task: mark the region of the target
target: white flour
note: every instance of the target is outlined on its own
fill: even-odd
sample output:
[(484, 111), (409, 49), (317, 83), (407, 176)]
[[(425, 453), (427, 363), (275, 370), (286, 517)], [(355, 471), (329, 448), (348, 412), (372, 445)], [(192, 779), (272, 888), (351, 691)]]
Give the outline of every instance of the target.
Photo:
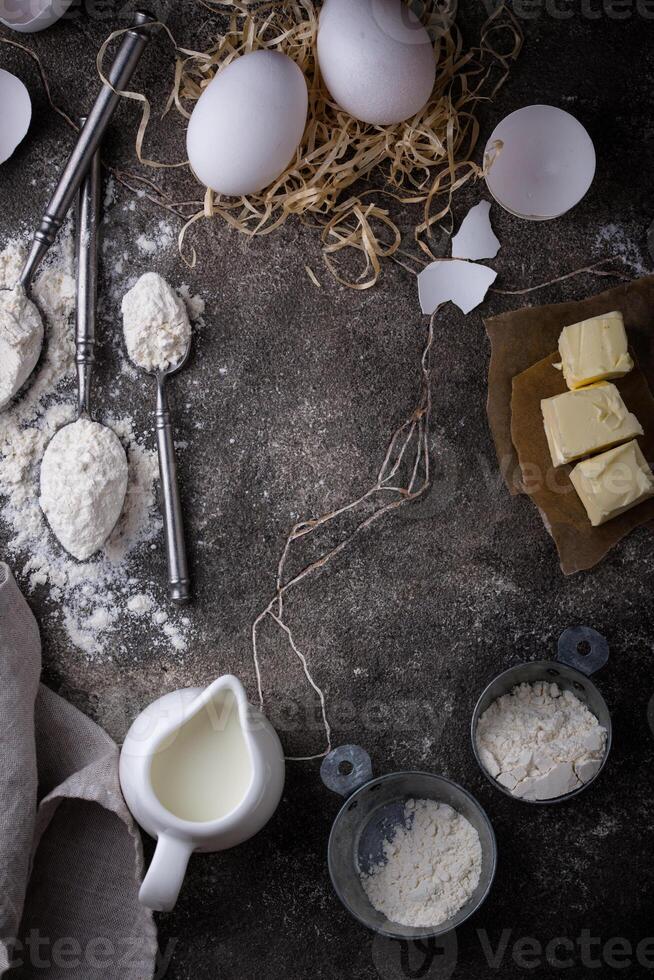
[[(120, 439), (127, 452), (129, 474), (126, 502), (117, 525), (101, 551), (83, 565), (68, 556), (53, 536), (39, 506), (39, 470), (45, 448), (59, 427), (75, 418), (73, 313), (75, 296), (72, 235), (68, 229), (50, 251), (30, 290), (46, 321), (45, 353), (26, 392), (0, 415), (0, 514), (4, 551), (0, 556), (8, 561), (26, 595), (37, 591), (41, 597), (40, 624), (43, 632), (64, 630), (70, 642), (88, 657), (110, 658), (127, 652), (134, 625), (147, 621), (149, 648), (168, 647), (182, 653), (187, 647), (191, 628), (188, 618), (169, 608), (162, 582), (135, 568), (134, 561), (150, 549), (160, 549), (161, 522), (155, 498), (155, 483), (159, 473), (155, 451), (145, 448), (130, 417), (102, 417)], [(11, 288), (16, 282), (24, 257), (24, 238), (8, 242), (0, 252), (0, 288)]]
[(453, 917), (471, 897), (479, 882), (481, 872), (482, 852), (478, 833), (464, 817), (448, 805), (425, 799), (407, 800), (404, 812), (404, 826), (399, 826), (391, 840), (384, 841), (384, 861), (375, 867), (369, 875), (361, 874), (362, 885), (372, 905), (392, 922), (411, 927), (435, 927)]
[(138, 366), (148, 371), (164, 369), (181, 361), (190, 341), (191, 329), (186, 305), (158, 273), (149, 272), (141, 276), (134, 286), (123, 296), (122, 309), (125, 341), (130, 358)]
[(24, 287), (17, 285), (12, 289), (0, 290), (0, 409), (4, 407), (19, 390), (32, 372), (40, 356), (43, 340), (43, 324), (38, 310), (27, 296)]
[(594, 254), (606, 256), (616, 256), (622, 259), (638, 275), (644, 275), (651, 272), (651, 263), (647, 264), (643, 263), (643, 253), (640, 246), (642, 231), (641, 224), (637, 223), (635, 229), (614, 223), (610, 223), (601, 227), (595, 238), (593, 249)]
[(123, 508), (128, 478), (128, 467), (125, 452), (120, 441), (111, 429), (87, 418), (81, 418), (59, 430), (48, 445), (41, 465), (41, 491), (40, 504), (54, 533), (67, 551), (79, 560), (85, 560), (99, 550), (116, 524)]
[(480, 717), (476, 734), (478, 752), (487, 771), (514, 795), (526, 799), (552, 799), (572, 791), (590, 780), (597, 771), (604, 757), (607, 733), (587, 707), (570, 692), (561, 690), (556, 683), (538, 682), (532, 684), (519, 684), (512, 692), (497, 699)]

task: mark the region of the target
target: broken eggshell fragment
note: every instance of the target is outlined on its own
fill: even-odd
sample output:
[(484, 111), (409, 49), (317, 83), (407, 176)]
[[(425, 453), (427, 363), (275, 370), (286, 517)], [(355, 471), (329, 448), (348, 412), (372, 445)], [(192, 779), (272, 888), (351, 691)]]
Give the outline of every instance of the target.
[(31, 119), (31, 100), (27, 89), (21, 80), (6, 70), (0, 68), (0, 163), (4, 163), (14, 152), (27, 133)]
[(452, 258), (475, 260), (494, 258), (499, 250), (500, 243), (492, 229), (490, 221), (490, 201), (481, 201), (470, 209), (463, 221), (457, 233), (452, 239)]
[(418, 276), (418, 285), (421, 308), (424, 314), (431, 314), (441, 305), (449, 301), (454, 302), (465, 315), (482, 302), (490, 285), (495, 281), (497, 273), (486, 266), (463, 260), (442, 258), (434, 261), (424, 268)]

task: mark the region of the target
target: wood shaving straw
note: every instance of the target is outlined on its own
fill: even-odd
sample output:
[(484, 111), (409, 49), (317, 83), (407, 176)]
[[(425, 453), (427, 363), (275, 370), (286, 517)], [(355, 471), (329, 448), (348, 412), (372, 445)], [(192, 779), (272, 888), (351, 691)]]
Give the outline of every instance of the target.
[[(430, 245), (434, 228), (450, 214), (453, 193), (470, 179), (482, 176), (484, 170), (471, 159), (480, 133), (476, 112), (481, 102), (491, 100), (506, 79), (523, 43), (520, 28), (507, 7), (499, 6), (482, 27), (479, 46), (466, 51), (454, 19), (455, 0), (427, 0), (420, 4), (422, 19), (434, 41), (437, 64), (436, 82), (431, 98), (422, 111), (402, 124), (382, 127), (361, 123), (333, 103), (321, 82), (316, 58), (319, 6), (314, 0), (279, 0), (263, 3), (246, 0), (197, 0), (223, 18), (218, 22), (226, 28), (206, 52), (178, 48), (173, 86), (165, 111), (175, 108), (185, 119), (215, 74), (240, 55), (262, 48), (283, 51), (303, 70), (309, 90), (308, 120), (300, 147), (291, 163), (275, 182), (259, 194), (230, 199), (206, 189), (203, 208), (187, 220), (179, 236), (180, 253), (191, 266), (196, 256), (184, 257), (184, 239), (191, 226), (201, 218), (217, 216), (242, 233), (252, 236), (270, 234), (293, 214), (320, 226), (325, 263), (338, 282), (359, 290), (373, 287), (381, 272), (381, 261), (399, 251), (402, 236), (383, 199), (421, 206), (421, 218), (413, 230), (416, 243), (430, 259), (435, 257)], [(123, 93), (144, 105), (136, 146), (139, 161), (150, 166), (176, 166), (145, 159), (142, 148), (150, 111), (148, 99), (139, 93)], [(338, 254), (353, 249), (361, 255), (362, 269), (353, 277), (339, 269)], [(102, 59), (114, 32), (99, 51), (98, 66), (103, 81)]]

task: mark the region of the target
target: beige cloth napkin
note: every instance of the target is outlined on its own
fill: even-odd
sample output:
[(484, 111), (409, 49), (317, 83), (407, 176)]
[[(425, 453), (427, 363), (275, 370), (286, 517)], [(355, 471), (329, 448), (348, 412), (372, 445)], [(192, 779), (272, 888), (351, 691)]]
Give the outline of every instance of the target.
[(0, 562), (0, 977), (12, 966), (9, 976), (58, 980), (148, 980), (153, 977), (157, 952), (156, 932), (151, 912), (140, 905), (137, 898), (143, 863), (139, 833), (121, 795), (118, 777), (118, 748), (111, 738), (81, 712), (39, 683), (41, 652), (38, 626), (7, 565)]

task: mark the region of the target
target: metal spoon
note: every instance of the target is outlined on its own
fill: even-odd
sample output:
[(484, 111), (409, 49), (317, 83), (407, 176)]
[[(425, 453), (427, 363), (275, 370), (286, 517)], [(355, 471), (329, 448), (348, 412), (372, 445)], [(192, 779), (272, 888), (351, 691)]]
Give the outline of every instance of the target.
[[(113, 430), (92, 419), (90, 402), (92, 373), (95, 357), (95, 329), (97, 294), (98, 234), (100, 214), (101, 180), (100, 149), (92, 159), (89, 171), (80, 189), (77, 209), (76, 244), (77, 274), (76, 340), (76, 364), (78, 388), (77, 399), (77, 420), (59, 429), (49, 444), (44, 455), (44, 463), (49, 453), (55, 453), (59, 450), (55, 441), (63, 430), (84, 420), (111, 433), (113, 448), (122, 459), (110, 479), (118, 481), (122, 494), (119, 507), (115, 506), (115, 519), (111, 527), (103, 528), (106, 533), (91, 550), (82, 554), (73, 549), (72, 543), (62, 539), (61, 530), (52, 525), (51, 515), (45, 505), (44, 509), (54, 532), (64, 546), (75, 556), (82, 560), (98, 549), (110, 534), (122, 511), (127, 484), (127, 458), (123, 447)], [(98, 474), (93, 472), (95, 486), (97, 486)], [(108, 482), (102, 485), (102, 491), (107, 491)], [(60, 458), (55, 456), (56, 462), (60, 464)]]
[(31, 249), (24, 264), (17, 284), (27, 289), (39, 264), (54, 241), (87, 172), (120, 99), (119, 91), (125, 89), (150, 38), (151, 30), (146, 26), (156, 22), (156, 18), (147, 12), (136, 11), (133, 27), (124, 35), (107, 77), (112, 85), (103, 84), (92, 108), (80, 128), (77, 140), (51, 199), (35, 232)]
[(34, 241), (19, 278), (20, 285), (27, 286), (48, 249), (53, 243), (97, 151), (120, 99), (119, 93), (129, 82), (151, 35), (147, 26), (157, 21), (156, 17), (146, 11), (136, 11), (133, 26), (123, 37), (107, 77), (112, 87), (103, 84), (92, 108), (80, 128), (77, 140), (39, 225), (34, 234)]
[(187, 604), (190, 599), (190, 580), (187, 561), (182, 511), (177, 476), (177, 470), (173, 431), (166, 387), (166, 380), (183, 368), (189, 357), (191, 344), (190, 340), (181, 359), (165, 368), (150, 372), (157, 380), (157, 398), (155, 415), (160, 477), (163, 500), (163, 517), (168, 569), (168, 586), (170, 599), (177, 604)]
[[(98, 254), (98, 236), (100, 221), (101, 191), (102, 186), (99, 148), (93, 157), (87, 174), (79, 190), (76, 223), (76, 332), (75, 336), (76, 350), (75, 357), (78, 387), (78, 418), (91, 418), (90, 400), (92, 373), (95, 361)], [(84, 126), (85, 120), (83, 116), (80, 122)]]

